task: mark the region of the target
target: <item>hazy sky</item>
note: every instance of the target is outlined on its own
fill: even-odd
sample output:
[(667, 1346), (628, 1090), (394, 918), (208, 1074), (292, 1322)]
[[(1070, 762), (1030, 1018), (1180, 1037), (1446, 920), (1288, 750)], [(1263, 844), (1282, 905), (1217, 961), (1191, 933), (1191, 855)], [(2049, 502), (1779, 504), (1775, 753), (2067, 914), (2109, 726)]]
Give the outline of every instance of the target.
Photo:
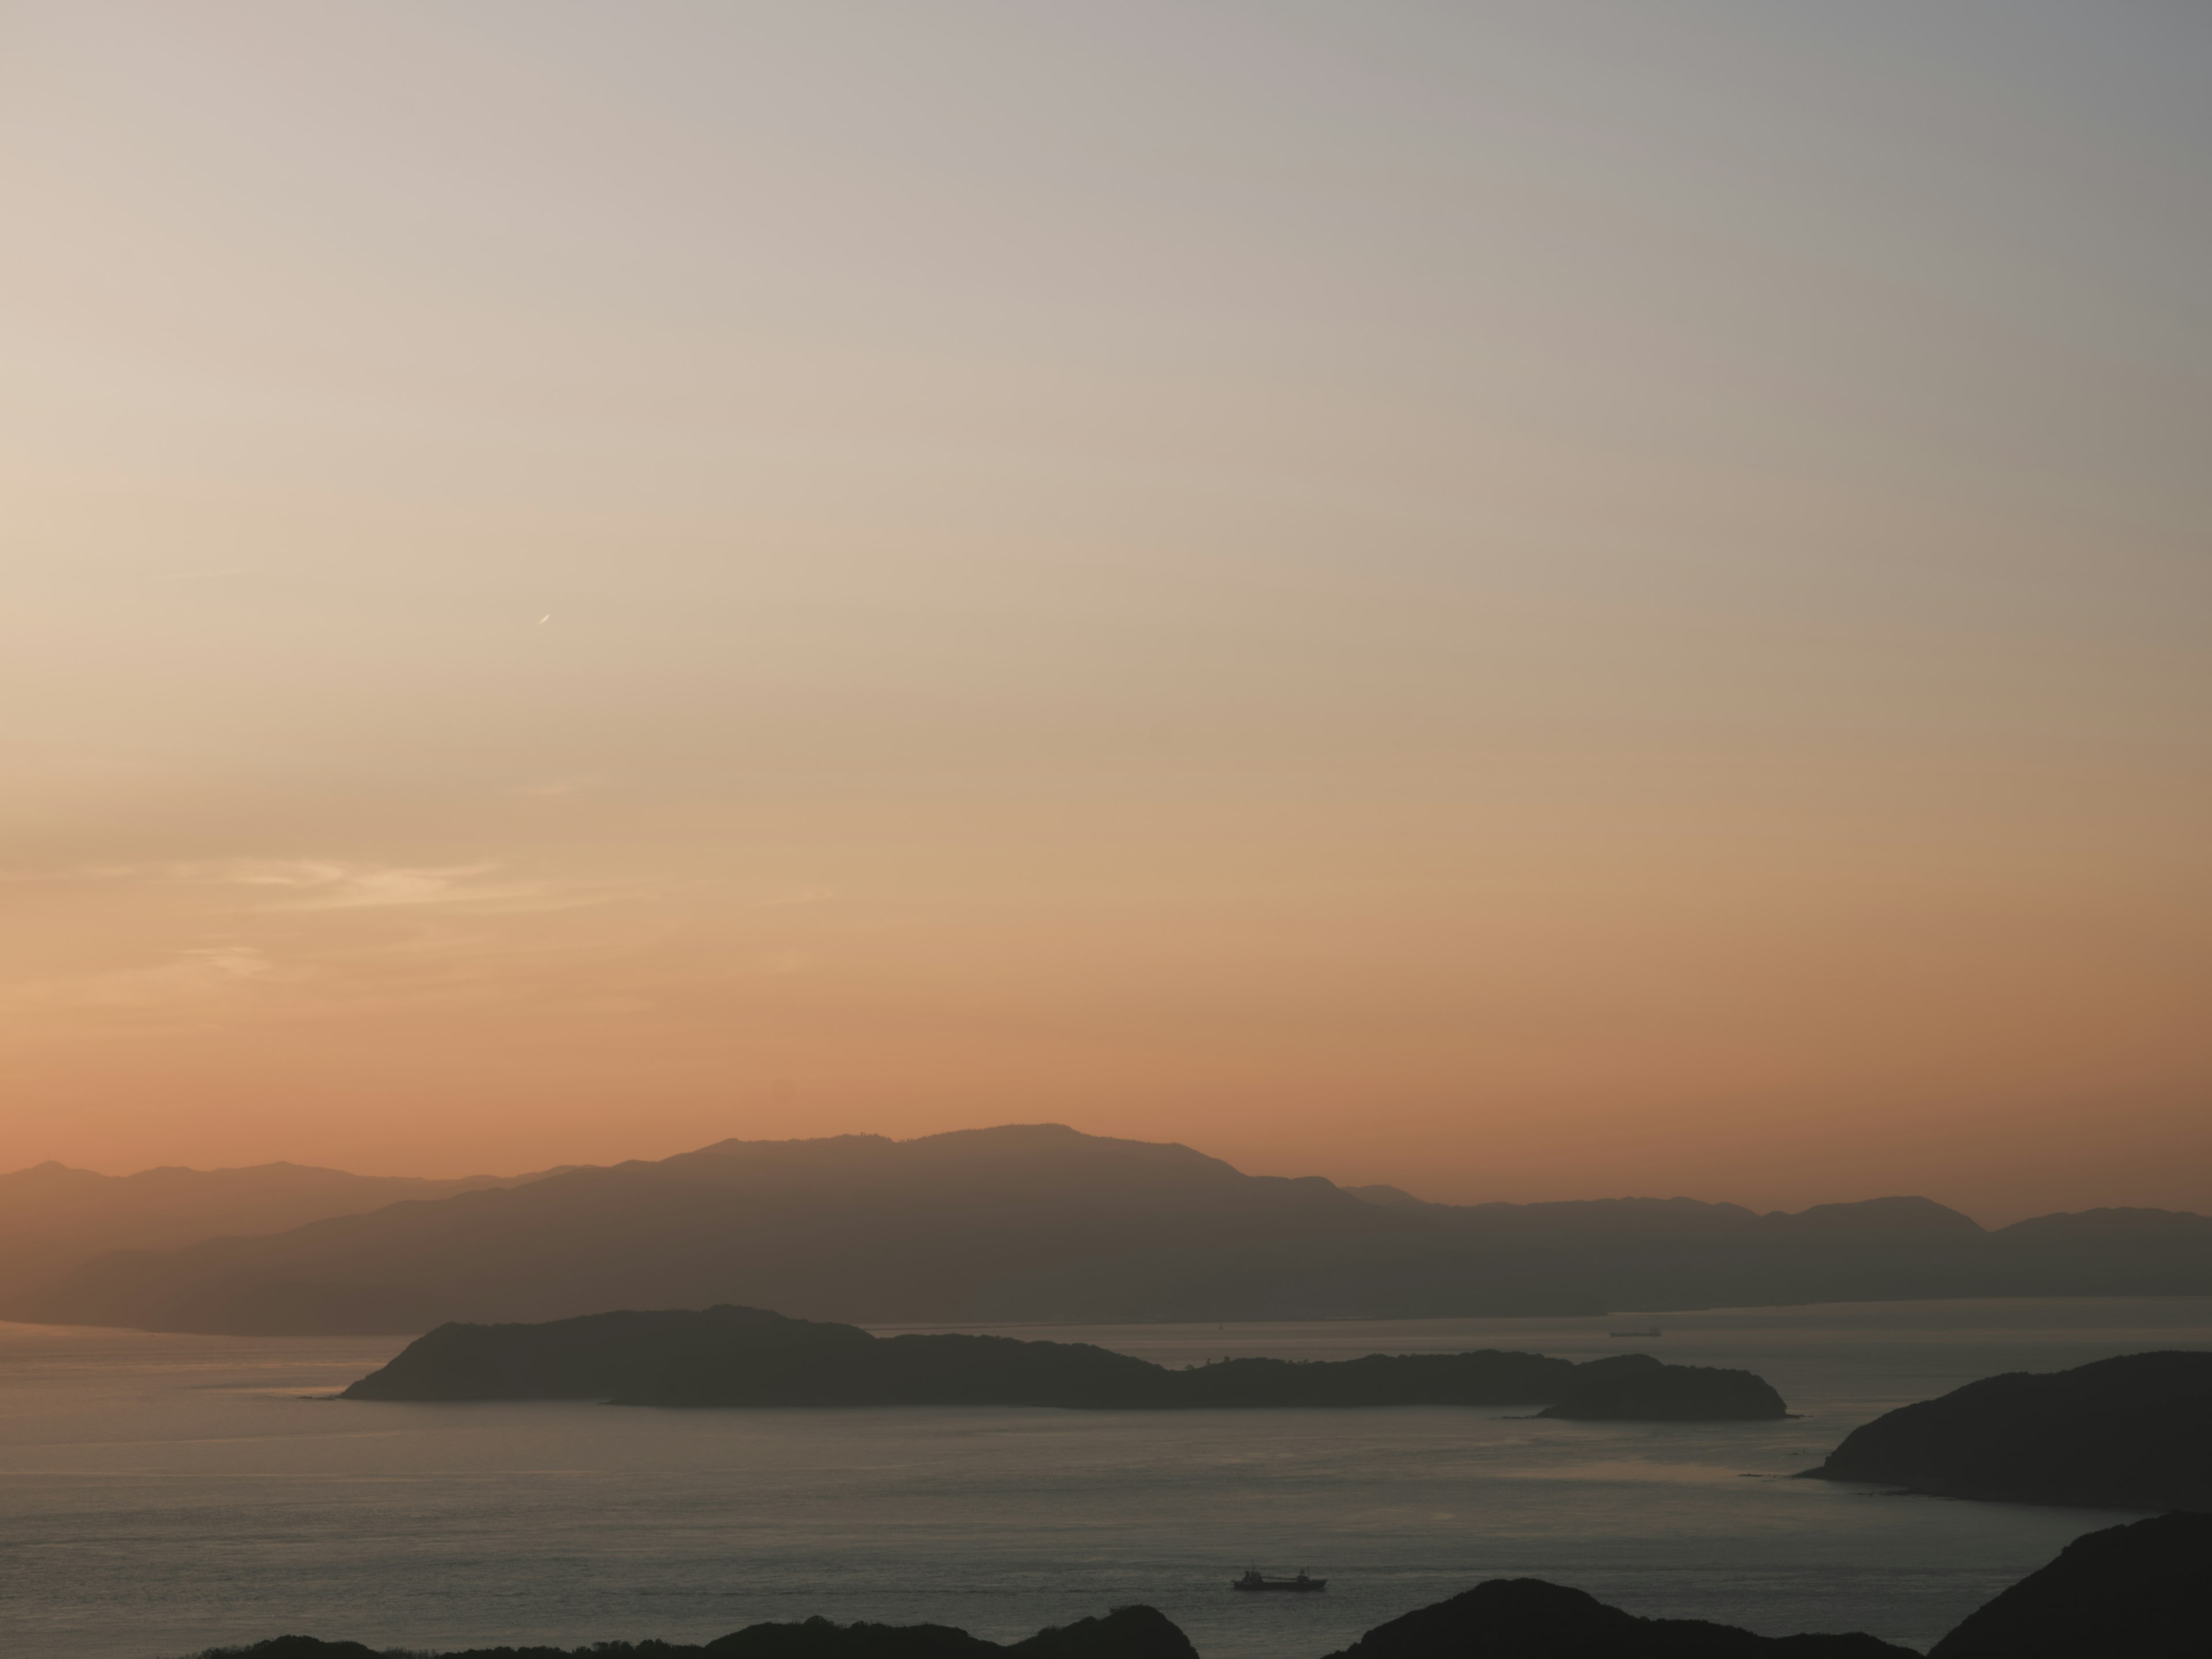
[(1771, 1206), (1917, 1190), (1991, 1218), (2097, 1203), (2212, 1203), (2212, 6), (2104, 0), (848, 3), (0, 0), (0, 1164), (307, 1161), (428, 1175), (664, 1154), (713, 1139), (1038, 1121), (1196, 1145), (1256, 1170), (1388, 1181), (1453, 1200), (1680, 1193)]

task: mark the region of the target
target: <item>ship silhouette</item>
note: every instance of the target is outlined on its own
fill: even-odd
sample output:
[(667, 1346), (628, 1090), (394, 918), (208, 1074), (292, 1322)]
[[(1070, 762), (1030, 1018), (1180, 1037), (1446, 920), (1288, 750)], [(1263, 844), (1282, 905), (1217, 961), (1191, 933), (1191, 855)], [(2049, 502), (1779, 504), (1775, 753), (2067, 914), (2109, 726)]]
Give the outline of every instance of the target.
[(1242, 1591), (1317, 1592), (1325, 1589), (1327, 1579), (1312, 1577), (1302, 1569), (1293, 1578), (1267, 1578), (1256, 1568), (1249, 1569), (1242, 1577), (1231, 1581), (1231, 1589)]

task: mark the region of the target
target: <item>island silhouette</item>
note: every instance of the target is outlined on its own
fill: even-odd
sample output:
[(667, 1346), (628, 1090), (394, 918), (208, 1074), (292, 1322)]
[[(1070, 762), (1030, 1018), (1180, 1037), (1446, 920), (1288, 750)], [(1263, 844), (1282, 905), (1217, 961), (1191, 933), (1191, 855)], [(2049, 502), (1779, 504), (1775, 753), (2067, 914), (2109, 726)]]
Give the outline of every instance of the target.
[(977, 1334), (875, 1335), (854, 1325), (798, 1319), (761, 1310), (723, 1305), (702, 1310), (617, 1311), (538, 1324), (447, 1324), (415, 1340), (384, 1367), (348, 1387), (339, 1397), (357, 1401), (586, 1399), (633, 1406), (692, 1407), (1021, 1405), (1115, 1409), (1299, 1407), (1544, 1405), (1547, 1415), (1586, 1419), (1744, 1420), (1784, 1416), (1785, 1404), (1771, 1387), (1749, 1372), (1666, 1364), (1645, 1354), (1610, 1356), (1581, 1364), (1532, 1353), (1490, 1350), (1451, 1354), (1377, 1355), (1334, 1362), (1235, 1358), (1177, 1370), (1091, 1345)]

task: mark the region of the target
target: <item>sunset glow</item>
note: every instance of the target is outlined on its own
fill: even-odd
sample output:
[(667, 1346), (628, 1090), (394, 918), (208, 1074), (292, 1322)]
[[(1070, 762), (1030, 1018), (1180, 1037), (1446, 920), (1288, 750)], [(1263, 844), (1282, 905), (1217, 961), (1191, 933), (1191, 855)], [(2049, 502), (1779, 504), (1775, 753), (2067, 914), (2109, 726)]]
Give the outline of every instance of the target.
[(2211, 103), (2153, 18), (2109, 33), (2087, 7), (1026, 7), (111, 4), (7, 8), (0, 471), (0, 1165), (301, 1163), (436, 1176), (663, 1156), (712, 1141), (1049, 1121), (1455, 1201), (1682, 1194), (1765, 1207), (1921, 1193), (1990, 1221), (2111, 1204), (2212, 1210), (2212, 467)]

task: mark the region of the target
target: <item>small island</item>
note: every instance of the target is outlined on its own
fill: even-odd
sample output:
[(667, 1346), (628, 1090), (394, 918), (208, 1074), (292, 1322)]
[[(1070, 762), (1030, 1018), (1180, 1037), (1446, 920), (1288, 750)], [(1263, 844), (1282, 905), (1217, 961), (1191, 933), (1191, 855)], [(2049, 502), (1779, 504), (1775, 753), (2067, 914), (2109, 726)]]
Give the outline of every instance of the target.
[(1539, 1417), (1585, 1420), (1691, 1421), (1776, 1419), (1788, 1415), (1784, 1400), (1768, 1382), (1750, 1371), (1663, 1364), (1640, 1354), (1580, 1366), (1568, 1394), (1538, 1413)]
[(1942, 1497), (2124, 1509), (2212, 1510), (2212, 1352), (2176, 1351), (2124, 1356), (2052, 1374), (2011, 1373), (1980, 1380), (1938, 1398), (1895, 1409), (1852, 1431), (1808, 1478), (1875, 1482)]
[(1581, 1364), (1535, 1354), (1494, 1350), (1310, 1362), (1239, 1358), (1176, 1370), (1091, 1345), (965, 1334), (876, 1336), (855, 1326), (796, 1319), (759, 1310), (722, 1305), (699, 1311), (612, 1312), (538, 1324), (446, 1324), (416, 1340), (386, 1366), (343, 1391), (344, 1400), (406, 1401), (574, 1399), (659, 1407), (1041, 1406), (1097, 1409), (1419, 1406), (1560, 1406), (1562, 1416), (1631, 1419), (1733, 1420), (1784, 1416), (1781, 1397), (1751, 1373), (1668, 1365), (1646, 1355), (1614, 1356)]

